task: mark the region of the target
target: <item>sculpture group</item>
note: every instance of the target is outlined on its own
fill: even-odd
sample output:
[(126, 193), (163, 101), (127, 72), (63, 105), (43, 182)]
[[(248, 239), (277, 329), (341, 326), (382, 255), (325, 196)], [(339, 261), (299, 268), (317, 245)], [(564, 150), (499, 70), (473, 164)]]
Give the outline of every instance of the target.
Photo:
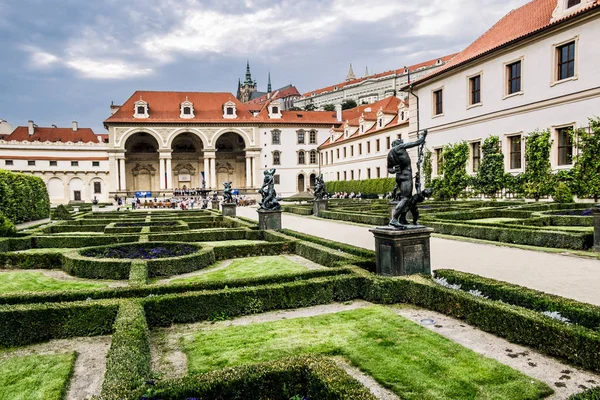
[(265, 210), (273, 211), (277, 211), (281, 209), (280, 205), (276, 198), (276, 192), (274, 188), (274, 175), (277, 169), (273, 168), (264, 171), (264, 178), (263, 183), (259, 191), (262, 197), (262, 201), (259, 203), (260, 209)]
[(232, 188), (231, 186), (232, 182), (224, 182), (223, 185), (224, 185), (223, 200), (224, 203), (233, 203)]

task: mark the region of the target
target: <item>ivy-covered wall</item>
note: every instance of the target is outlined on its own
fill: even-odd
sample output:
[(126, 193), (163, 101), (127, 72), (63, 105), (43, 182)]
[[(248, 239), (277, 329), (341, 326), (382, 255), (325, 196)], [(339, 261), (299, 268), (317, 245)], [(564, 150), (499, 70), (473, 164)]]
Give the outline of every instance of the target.
[(46, 186), (41, 178), (30, 175), (8, 172), (10, 171), (0, 170), (0, 213), (4, 214), (11, 222), (16, 224), (24, 222), (48, 218), (50, 214), (50, 204), (48, 192)]

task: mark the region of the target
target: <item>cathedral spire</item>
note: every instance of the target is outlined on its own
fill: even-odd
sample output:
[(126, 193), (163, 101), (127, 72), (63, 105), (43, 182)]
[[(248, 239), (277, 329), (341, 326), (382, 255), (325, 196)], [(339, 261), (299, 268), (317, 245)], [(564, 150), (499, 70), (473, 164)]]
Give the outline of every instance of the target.
[(349, 71), (347, 77), (346, 76), (346, 81), (348, 81), (356, 79), (356, 77), (353, 71), (352, 64), (350, 63)]
[(248, 59), (247, 62), (245, 81), (244, 84), (247, 85), (252, 85), (253, 83), (250, 70), (249, 61)]
[(268, 77), (268, 81), (267, 92), (270, 93), (272, 92), (271, 77), (270, 72), (269, 70)]

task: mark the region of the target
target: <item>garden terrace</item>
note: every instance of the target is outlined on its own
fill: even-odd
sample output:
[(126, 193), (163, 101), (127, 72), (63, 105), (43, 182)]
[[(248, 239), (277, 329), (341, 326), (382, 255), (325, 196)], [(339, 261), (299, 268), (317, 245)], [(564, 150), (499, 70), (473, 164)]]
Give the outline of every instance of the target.
[[(297, 396), (334, 399), (372, 399), (377, 398), (355, 379), (366, 380), (400, 398), (454, 398), (541, 399), (553, 392), (570, 394), (581, 390), (577, 385), (583, 382), (574, 378), (563, 388), (538, 375), (533, 367), (509, 365), (496, 359), (485, 357), (400, 315), (402, 310), (415, 313), (420, 307), (456, 318), (471, 326), (561, 360), (549, 360), (563, 370), (570, 365), (584, 369), (581, 374), (592, 380), (600, 370), (600, 308), (475, 276), (441, 271), (446, 283), (462, 285), (460, 291), (426, 277), (388, 278), (374, 276), (375, 252), (288, 230), (277, 232), (256, 230), (256, 224), (240, 218), (226, 218), (211, 212), (135, 212), (85, 214), (72, 221), (51, 224), (18, 237), (0, 240), (0, 371), (12, 371), (9, 381), (0, 373), (0, 394), (26, 381), (24, 369), (33, 363), (28, 357), (48, 357), (34, 360), (35, 373), (53, 382), (52, 386), (37, 384), (31, 397), (76, 399), (81, 387), (104, 399), (186, 399), (236, 398), (232, 393), (244, 393), (249, 398), (287, 399)], [(53, 231), (53, 227), (105, 227), (112, 224), (141, 230), (135, 233), (97, 233), (93, 231)], [(152, 232), (151, 227), (177, 227), (182, 220), (190, 229)], [(80, 368), (85, 363), (104, 368)], [(534, 218), (554, 218), (549, 213)], [(570, 322), (557, 319), (557, 313)]]

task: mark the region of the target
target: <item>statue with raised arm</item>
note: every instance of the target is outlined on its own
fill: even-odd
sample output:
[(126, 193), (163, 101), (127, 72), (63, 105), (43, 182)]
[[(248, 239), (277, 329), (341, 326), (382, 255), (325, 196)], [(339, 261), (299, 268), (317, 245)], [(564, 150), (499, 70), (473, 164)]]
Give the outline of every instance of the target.
[(420, 167), (427, 130), (424, 130), (421, 136), (414, 142), (404, 143), (400, 138), (394, 141), (387, 157), (387, 163), (388, 173), (396, 175), (395, 200), (399, 201), (394, 211), (393, 216), (389, 223), (389, 225), (398, 229), (406, 229), (408, 225), (406, 218), (408, 211), (413, 212), (413, 223), (417, 225), (418, 215), (417, 203), (424, 201), (426, 197), (431, 196), (431, 191), (427, 190), (421, 194), (420, 171), (415, 175), (417, 188), (417, 192), (413, 197), (413, 175), (411, 161), (407, 149), (413, 148), (419, 146), (419, 160), (417, 164)]
[(320, 174), (316, 177), (315, 182), (314, 193), (314, 199), (317, 200), (323, 200), (327, 198), (328, 197), (328, 193), (326, 192), (325, 183), (322, 174)]
[(224, 185), (223, 200), (224, 203), (232, 203), (233, 201), (231, 184), (233, 183), (231, 182), (224, 182), (223, 185)]
[(272, 211), (277, 211), (281, 209), (280, 205), (276, 198), (276, 192), (274, 188), (274, 175), (277, 169), (273, 168), (264, 171), (264, 178), (263, 183), (259, 191), (262, 197), (262, 200), (259, 204), (261, 209)]

